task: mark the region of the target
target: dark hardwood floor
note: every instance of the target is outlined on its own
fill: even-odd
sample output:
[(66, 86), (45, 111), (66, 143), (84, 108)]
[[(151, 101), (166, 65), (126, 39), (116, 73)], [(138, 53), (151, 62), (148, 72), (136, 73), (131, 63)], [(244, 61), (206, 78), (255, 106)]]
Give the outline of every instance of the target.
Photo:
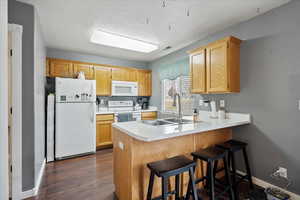
[(114, 192), (112, 161), (112, 149), (99, 151), (94, 155), (92, 155), (50, 163), (46, 165), (45, 173), (43, 178), (42, 185), (39, 191), (39, 196), (27, 199), (30, 200), (113, 200), (114, 198), (113, 192)]
[[(113, 170), (112, 165), (112, 149), (108, 149), (106, 150), (98, 151), (96, 154), (72, 159), (50, 163), (46, 165), (46, 167), (42, 183), (38, 196), (26, 200), (114, 200)], [(246, 183), (240, 186), (242, 199), (249, 199), (248, 191), (248, 184)], [(258, 200), (262, 198), (253, 198), (252, 199)]]

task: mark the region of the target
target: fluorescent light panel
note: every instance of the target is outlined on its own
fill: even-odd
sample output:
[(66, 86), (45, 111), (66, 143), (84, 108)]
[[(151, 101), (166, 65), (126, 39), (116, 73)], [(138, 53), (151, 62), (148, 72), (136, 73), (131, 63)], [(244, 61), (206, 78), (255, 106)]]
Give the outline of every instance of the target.
[(107, 32), (100, 30), (95, 30), (91, 38), (91, 42), (93, 43), (120, 48), (125, 49), (141, 52), (148, 53), (158, 49), (158, 46), (153, 44), (134, 39), (128, 38), (128, 37), (115, 34)]

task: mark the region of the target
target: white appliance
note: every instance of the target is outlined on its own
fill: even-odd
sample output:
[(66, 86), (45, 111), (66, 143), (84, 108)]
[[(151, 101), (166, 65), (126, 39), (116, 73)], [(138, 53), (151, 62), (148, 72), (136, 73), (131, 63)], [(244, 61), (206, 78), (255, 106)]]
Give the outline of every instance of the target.
[(55, 118), (55, 95), (53, 94), (49, 94), (47, 98), (47, 138), (46, 159), (47, 162), (51, 162), (54, 161), (54, 144), (55, 122), (54, 124)]
[(56, 115), (55, 138), (55, 159), (62, 159), (79, 155), (94, 153), (96, 149), (96, 91), (95, 80), (85, 80), (61, 78), (56, 78), (55, 85), (56, 83), (56, 110), (55, 117)]
[(112, 96), (138, 96), (138, 83), (136, 82), (118, 81), (112, 81)]
[(109, 110), (114, 112), (115, 120), (116, 122), (120, 122), (135, 121), (141, 120), (141, 111), (135, 111), (133, 104), (133, 101), (108, 101), (108, 106)]

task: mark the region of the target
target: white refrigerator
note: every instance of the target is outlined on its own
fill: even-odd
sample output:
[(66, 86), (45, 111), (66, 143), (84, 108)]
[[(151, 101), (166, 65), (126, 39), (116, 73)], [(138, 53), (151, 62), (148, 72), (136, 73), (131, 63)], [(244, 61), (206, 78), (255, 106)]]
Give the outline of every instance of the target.
[(93, 153), (96, 151), (96, 89), (95, 80), (84, 80), (64, 78), (56, 78), (55, 83), (56, 92), (55, 117), (55, 159), (58, 160), (81, 155)]

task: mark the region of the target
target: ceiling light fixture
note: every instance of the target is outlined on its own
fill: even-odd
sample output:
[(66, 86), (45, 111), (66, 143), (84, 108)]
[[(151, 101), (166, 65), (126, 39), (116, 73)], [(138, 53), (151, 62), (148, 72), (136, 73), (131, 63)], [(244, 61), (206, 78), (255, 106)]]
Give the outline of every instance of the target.
[(93, 43), (120, 48), (125, 49), (141, 52), (145, 53), (149, 53), (153, 51), (158, 49), (158, 45), (153, 44), (135, 39), (134, 39), (124, 36), (104, 31), (97, 29), (99, 30), (95, 30), (92, 36), (90, 41)]

